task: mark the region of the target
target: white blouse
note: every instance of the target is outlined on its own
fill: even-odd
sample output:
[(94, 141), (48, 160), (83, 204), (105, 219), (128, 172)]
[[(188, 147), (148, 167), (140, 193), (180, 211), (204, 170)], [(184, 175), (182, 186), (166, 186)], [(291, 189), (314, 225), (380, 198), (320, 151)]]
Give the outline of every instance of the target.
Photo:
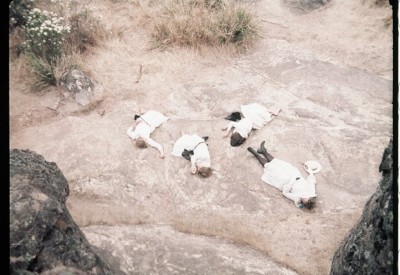
[(243, 114), (244, 118), (236, 122), (230, 122), (227, 127), (227, 131), (234, 127), (233, 133), (239, 133), (243, 138), (247, 138), (252, 129), (261, 129), (268, 122), (272, 120), (272, 114), (263, 106), (257, 103), (253, 103), (246, 105), (241, 105), (241, 113)]
[(168, 120), (170, 118), (165, 116), (159, 112), (151, 110), (150, 110), (140, 116), (137, 120), (140, 123), (134, 128), (133, 126), (128, 128), (127, 132), (128, 136), (129, 136), (134, 140), (140, 137), (144, 139), (148, 138), (152, 132), (164, 122)]
[(193, 154), (191, 157), (192, 168), (194, 165), (198, 167), (210, 167), (211, 165), (210, 156), (207, 144), (205, 143), (204, 139), (196, 134), (189, 135), (185, 134), (179, 138), (175, 143), (171, 154), (175, 156), (181, 157), (184, 150), (185, 149), (189, 151), (193, 149)]
[(163, 156), (164, 152), (162, 146), (150, 138), (151, 133), (158, 127), (163, 123), (169, 119), (169, 118), (160, 113), (156, 111), (150, 110), (140, 116), (137, 120), (140, 123), (136, 125), (136, 127), (132, 126), (127, 129), (127, 135), (134, 140), (141, 138), (149, 145), (153, 147), (158, 149)]

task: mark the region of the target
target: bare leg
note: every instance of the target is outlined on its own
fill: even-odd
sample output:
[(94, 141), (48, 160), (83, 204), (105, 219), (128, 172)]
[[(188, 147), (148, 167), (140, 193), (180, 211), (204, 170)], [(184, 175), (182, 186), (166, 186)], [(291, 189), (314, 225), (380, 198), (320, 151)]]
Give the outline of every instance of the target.
[(265, 159), (256, 152), (256, 150), (252, 149), (254, 148), (248, 147), (247, 150), (255, 156), (262, 166), (263, 168), (265, 164), (269, 162), (268, 159)]

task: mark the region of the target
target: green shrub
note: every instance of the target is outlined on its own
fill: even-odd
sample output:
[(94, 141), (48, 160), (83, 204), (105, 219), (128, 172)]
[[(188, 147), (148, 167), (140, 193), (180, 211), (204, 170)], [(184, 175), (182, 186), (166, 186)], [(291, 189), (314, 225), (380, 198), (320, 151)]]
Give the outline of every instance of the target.
[(62, 45), (66, 35), (70, 32), (70, 27), (64, 23), (64, 18), (58, 17), (55, 13), (42, 10), (35, 8), (28, 14), (28, 20), (25, 27), (25, 46), (24, 44), (25, 51), (32, 53), (36, 56), (44, 59), (49, 63), (61, 57), (63, 53), (63, 45)]
[(29, 54), (29, 64), (30, 66), (33, 70), (36, 76), (36, 78), (35, 87), (39, 89), (49, 85), (56, 86), (57, 84), (57, 80), (55, 75), (55, 71), (56, 67), (57, 66), (56, 61), (50, 62), (48, 62), (38, 57), (33, 54)]
[(35, 4), (33, 0), (14, 0), (10, 2), (9, 7), (9, 29), (12, 30), (16, 27), (20, 26), (24, 26), (26, 24), (29, 12), (35, 7)]

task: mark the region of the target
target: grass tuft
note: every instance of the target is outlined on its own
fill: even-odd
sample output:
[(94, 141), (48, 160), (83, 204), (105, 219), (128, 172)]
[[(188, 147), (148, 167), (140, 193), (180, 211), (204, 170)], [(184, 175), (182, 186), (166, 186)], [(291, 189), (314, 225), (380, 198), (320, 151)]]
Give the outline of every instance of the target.
[(152, 34), (152, 46), (155, 48), (165, 48), (169, 46), (187, 46), (196, 48), (203, 45), (214, 46), (221, 44), (232, 44), (238, 48), (247, 48), (254, 43), (258, 35), (258, 29), (256, 19), (248, 10), (245, 6), (236, 1), (222, 0), (193, 0), (189, 1), (179, 0), (171, 0), (162, 5), (161, 14), (156, 20)]

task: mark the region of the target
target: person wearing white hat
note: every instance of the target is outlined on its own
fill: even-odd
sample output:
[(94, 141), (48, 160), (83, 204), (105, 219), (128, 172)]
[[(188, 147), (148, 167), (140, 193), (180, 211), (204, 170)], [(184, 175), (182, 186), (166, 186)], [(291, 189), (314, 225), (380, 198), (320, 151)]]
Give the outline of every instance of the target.
[(304, 164), (304, 167), (309, 174), (309, 176), (305, 180), (298, 169), (289, 163), (280, 159), (274, 157), (268, 153), (264, 146), (265, 141), (263, 141), (257, 151), (250, 147), (246, 149), (253, 154), (264, 168), (264, 173), (261, 179), (268, 184), (271, 185), (280, 190), (285, 197), (293, 201), (296, 206), (300, 208), (305, 207), (309, 209), (313, 208), (317, 195), (315, 191), (316, 178), (313, 173), (317, 173), (322, 169), (318, 162), (314, 161), (309, 161)]
[(170, 118), (165, 116), (158, 111), (150, 110), (146, 112), (139, 115), (135, 115), (134, 118), (136, 122), (136, 127), (134, 126), (129, 127), (127, 131), (127, 135), (133, 140), (138, 148), (146, 148), (147, 144), (157, 149), (160, 153), (160, 157), (163, 158), (165, 157), (164, 151), (162, 145), (154, 141), (150, 136), (153, 131), (163, 123)]

